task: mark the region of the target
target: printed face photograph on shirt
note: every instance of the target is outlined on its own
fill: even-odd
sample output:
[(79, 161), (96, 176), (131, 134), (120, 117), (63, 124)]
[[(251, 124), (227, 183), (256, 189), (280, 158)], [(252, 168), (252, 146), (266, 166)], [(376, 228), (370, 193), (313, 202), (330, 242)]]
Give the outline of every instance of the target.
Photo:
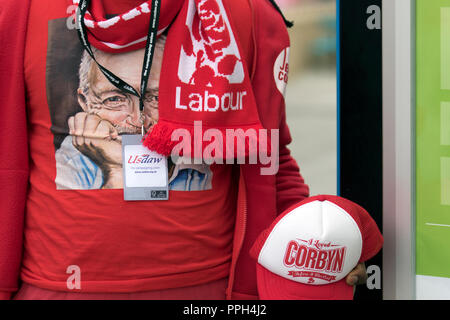
[[(60, 18), (49, 23), (49, 40), (47, 56), (47, 74), (48, 102), (52, 116), (52, 131), (55, 135), (55, 153), (57, 172), (55, 181), (57, 189), (123, 189), (122, 150), (121, 136), (125, 134), (141, 134), (141, 122), (138, 97), (122, 92), (108, 81), (91, 57), (80, 46), (74, 49), (76, 56), (58, 42), (70, 43), (68, 38), (76, 37), (76, 30), (68, 30)], [(111, 54), (98, 50), (94, 51), (95, 57), (99, 63), (139, 91), (141, 72), (145, 49), (135, 51)], [(194, 191), (211, 189), (212, 173), (209, 166), (203, 164), (177, 165), (169, 162), (169, 190)], [(165, 42), (165, 37), (159, 37), (157, 43), (144, 104), (144, 127), (147, 132), (158, 120), (158, 105), (159, 81)], [(76, 78), (72, 75), (65, 77), (68, 71), (76, 74)], [(71, 80), (70, 86), (67, 81)]]

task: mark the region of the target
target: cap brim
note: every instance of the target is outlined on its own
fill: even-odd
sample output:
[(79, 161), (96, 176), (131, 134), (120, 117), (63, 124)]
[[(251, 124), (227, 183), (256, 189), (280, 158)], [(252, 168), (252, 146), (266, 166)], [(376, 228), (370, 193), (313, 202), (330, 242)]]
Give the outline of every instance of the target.
[(309, 285), (300, 283), (286, 279), (266, 269), (257, 262), (257, 281), (259, 298), (263, 300), (353, 300), (354, 287), (349, 285), (345, 282), (345, 278), (339, 281), (330, 284), (322, 285)]

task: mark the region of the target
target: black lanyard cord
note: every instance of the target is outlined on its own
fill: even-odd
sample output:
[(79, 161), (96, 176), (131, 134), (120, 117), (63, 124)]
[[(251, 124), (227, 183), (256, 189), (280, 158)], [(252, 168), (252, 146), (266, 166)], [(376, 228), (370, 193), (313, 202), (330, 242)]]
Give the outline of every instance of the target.
[(141, 78), (141, 84), (140, 93), (127, 83), (99, 64), (94, 55), (88, 40), (87, 32), (84, 20), (85, 15), (90, 4), (91, 0), (80, 0), (79, 5), (79, 10), (77, 16), (77, 20), (79, 24), (78, 33), (80, 41), (84, 48), (96, 63), (107, 79), (116, 87), (120, 90), (138, 97), (140, 102), (141, 117), (144, 107), (144, 101), (152, 64), (157, 36), (160, 13), (161, 0), (152, 0), (151, 17), (146, 46)]

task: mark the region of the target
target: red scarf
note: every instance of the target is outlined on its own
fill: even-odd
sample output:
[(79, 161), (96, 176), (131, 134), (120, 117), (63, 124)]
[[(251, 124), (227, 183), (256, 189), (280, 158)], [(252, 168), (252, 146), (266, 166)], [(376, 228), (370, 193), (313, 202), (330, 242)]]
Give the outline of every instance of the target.
[[(223, 138), (223, 148), (212, 156), (230, 158), (226, 153), (226, 144), (235, 143), (226, 138), (228, 129), (256, 130), (256, 135), (251, 135), (250, 139), (241, 134), (238, 139), (245, 139), (245, 150), (234, 148), (232, 158), (247, 156), (255, 152), (256, 141), (253, 137), (258, 136), (258, 129), (262, 129), (260, 122), (246, 62), (233, 28), (229, 13), (222, 0), (162, 0), (158, 35), (169, 27), (160, 77), (159, 96), (159, 121), (146, 136), (143, 143), (150, 149), (167, 156), (171, 154), (173, 147), (180, 143), (172, 140), (172, 133), (177, 129), (186, 129), (182, 132), (191, 134), (191, 156), (197, 157), (199, 149), (204, 150), (211, 142), (205, 142), (199, 147), (204, 132), (209, 129), (216, 129), (215, 133), (220, 132)], [(152, 1), (147, 1), (132, 10), (107, 20), (101, 2), (94, 0), (85, 17), (85, 23), (88, 30), (88, 38), (91, 44), (100, 50), (117, 53), (139, 49), (145, 47), (150, 19), (150, 10)], [(194, 128), (194, 121), (201, 121), (201, 127)], [(190, 151), (185, 149), (184, 155)]]

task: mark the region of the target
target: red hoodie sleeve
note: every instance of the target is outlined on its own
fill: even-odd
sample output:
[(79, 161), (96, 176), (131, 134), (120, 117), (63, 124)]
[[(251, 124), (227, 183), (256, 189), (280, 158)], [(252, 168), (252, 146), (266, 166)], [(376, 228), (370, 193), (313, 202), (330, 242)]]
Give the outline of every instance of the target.
[[(244, 21), (235, 29), (240, 31), (252, 28), (253, 47), (251, 51), (253, 58), (249, 66), (252, 76), (253, 91), (257, 102), (259, 115), (261, 122), (266, 129), (277, 129), (279, 134), (278, 146), (279, 154), (278, 170), (275, 176), (259, 176), (260, 172), (258, 167), (249, 170), (245, 170), (247, 179), (246, 193), (247, 215), (245, 235), (236, 265), (230, 299), (258, 299), (255, 270), (255, 262), (248, 253), (258, 235), (286, 208), (301, 201), (309, 195), (309, 189), (301, 175), (298, 165), (292, 157), (287, 145), (292, 141), (286, 121), (286, 113), (282, 85), (278, 80), (285, 81), (284, 77), (280, 78), (281, 71), (288, 72), (286, 54), (290, 45), (289, 36), (283, 18), (270, 1), (266, 0), (248, 0), (252, 12), (245, 16), (241, 10), (239, 15)], [(267, 199), (261, 198), (261, 194), (255, 191), (250, 184), (255, 184), (264, 180), (264, 195)], [(252, 25), (244, 26), (245, 22)]]
[[(268, 0), (253, 0), (249, 1), (235, 0), (228, 0), (227, 2), (233, 14), (233, 20), (239, 31), (239, 37), (243, 50), (247, 54), (246, 60), (251, 70), (256, 98), (261, 112), (260, 117), (266, 127), (279, 129), (279, 169), (276, 176), (277, 208), (277, 215), (289, 207), (309, 196), (309, 188), (300, 173), (300, 169), (287, 147), (292, 141), (286, 121), (286, 114), (284, 96), (277, 90), (274, 81), (268, 81), (273, 75), (273, 67), (264, 68), (264, 72), (257, 68), (269, 65), (268, 61), (275, 61), (276, 57), (284, 47), (289, 45), (289, 37), (283, 18)], [(270, 107), (264, 109), (265, 105)]]
[(24, 212), (28, 180), (28, 151), (27, 138), (26, 105), (23, 61), (27, 21), (29, 6), (29, 1), (8, 0), (0, 3), (0, 41), (1, 45), (0, 54), (0, 100), (1, 104), (0, 129), (0, 299), (8, 299), (13, 291), (17, 290), (22, 253)]

